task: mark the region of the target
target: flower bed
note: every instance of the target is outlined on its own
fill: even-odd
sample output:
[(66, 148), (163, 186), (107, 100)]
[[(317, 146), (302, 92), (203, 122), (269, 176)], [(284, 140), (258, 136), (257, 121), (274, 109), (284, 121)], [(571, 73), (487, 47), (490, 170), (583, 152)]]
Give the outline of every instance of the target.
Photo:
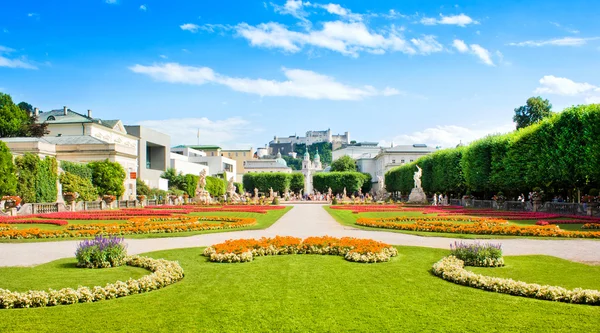
[(78, 261), (77, 266), (79, 267), (92, 268), (100, 268), (117, 267), (123, 265), (126, 257), (126, 246), (123, 238), (119, 238), (113, 237), (105, 238), (98, 236), (91, 240), (86, 240), (79, 243), (75, 254)]
[(582, 229), (600, 229), (600, 224), (596, 223), (587, 223), (582, 226)]
[(0, 224), (0, 231), (12, 230), (16, 230), (16, 227), (12, 226), (8, 224)]
[(570, 303), (596, 305), (600, 305), (600, 291), (596, 290), (584, 289), (578, 288), (571, 290), (561, 287), (547, 285), (531, 284), (525, 282), (495, 277), (486, 276), (465, 270), (463, 261), (453, 256), (449, 256), (442, 259), (433, 265), (432, 272), (435, 275), (445, 280), (458, 284), (489, 291), (539, 299)]
[(586, 220), (576, 219), (578, 220), (540, 220), (536, 222), (536, 225), (545, 225), (554, 224), (558, 225), (563, 224), (586, 224), (584, 223), (596, 224), (600, 223), (600, 221), (598, 222), (590, 222)]
[(464, 261), (465, 265), (469, 266), (488, 267), (497, 267), (504, 266), (504, 261), (502, 257), (502, 253), (501, 244), (497, 244), (487, 243), (481, 244), (477, 242), (469, 244), (461, 242), (455, 242), (451, 247), (451, 254), (459, 259)]
[[(144, 217), (132, 218), (126, 223), (121, 224), (111, 223), (85, 224), (69, 225), (66, 229), (60, 230), (41, 230), (36, 228), (19, 230), (10, 230), (0, 231), (0, 239), (33, 239), (56, 238), (87, 237), (99, 235), (112, 236), (117, 236), (137, 234), (164, 233), (174, 233), (190, 231), (216, 230), (233, 229), (251, 226), (257, 223), (256, 219), (252, 218), (245, 218), (214, 216), (216, 217), (205, 216), (207, 217)], [(214, 221), (220, 223), (208, 223), (208, 221)]]
[(0, 289), (0, 308), (22, 308), (41, 307), (81, 303), (94, 302), (133, 295), (159, 289), (174, 283), (180, 280), (184, 277), (184, 271), (177, 262), (138, 256), (130, 256), (125, 258), (126, 265), (144, 268), (153, 272), (136, 280), (132, 279), (107, 284), (103, 287), (98, 286), (94, 287), (79, 287), (78, 289), (66, 288), (58, 290), (49, 289), (48, 291), (38, 291), (34, 290), (25, 292), (13, 292), (4, 289)]
[(505, 222), (497, 222), (503, 220), (485, 219), (471, 223), (435, 222), (420, 220), (415, 220), (414, 223), (398, 223), (399, 218), (359, 218), (356, 222), (357, 225), (379, 228), (414, 231), (469, 234), (505, 235), (512, 236), (528, 236), (551, 237), (586, 238), (600, 238), (600, 232), (586, 232), (561, 230), (558, 225), (538, 226), (525, 226), (509, 225)]
[(387, 244), (373, 240), (352, 238), (351, 237), (337, 238), (327, 236), (321, 237), (310, 237), (303, 240), (299, 238), (277, 236), (272, 238), (230, 240), (209, 247), (204, 250), (203, 255), (209, 257), (212, 262), (251, 262), (255, 256), (260, 256), (290, 254), (306, 254), (339, 255), (350, 261), (368, 263), (389, 261), (392, 256), (397, 256), (397, 249)]
[(62, 226), (68, 224), (68, 221), (64, 220), (44, 219), (6, 219), (8, 220), (4, 220), (0, 221), (1, 223), (6, 224), (46, 224)]
[(147, 206), (146, 208), (153, 209), (159, 211), (167, 209), (178, 210), (184, 210), (188, 212), (241, 212), (254, 213), (265, 214), (272, 210), (280, 210), (286, 208), (283, 206), (278, 206), (244, 205), (214, 205), (210, 206), (190, 205), (164, 205), (162, 206)]

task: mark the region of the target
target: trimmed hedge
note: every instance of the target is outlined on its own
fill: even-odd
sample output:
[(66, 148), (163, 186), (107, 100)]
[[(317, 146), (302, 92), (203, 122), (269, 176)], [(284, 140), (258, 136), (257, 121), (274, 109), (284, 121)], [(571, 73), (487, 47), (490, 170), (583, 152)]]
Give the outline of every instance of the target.
[(600, 168), (596, 165), (600, 158), (600, 104), (573, 106), (536, 124), (507, 134), (487, 136), (465, 147), (442, 150), (421, 158), (414, 162), (391, 170), (386, 175), (386, 184), (388, 191), (400, 191), (407, 193), (414, 187), (413, 176), (417, 164), (423, 169), (422, 186), (426, 192), (442, 192), (460, 194), (467, 192), (480, 194), (487, 198), (499, 191), (515, 196), (539, 186), (547, 193), (564, 193), (573, 189), (583, 190), (600, 187)]
[(94, 201), (98, 199), (98, 195), (96, 190), (93, 186), (89, 179), (78, 176), (80, 175), (73, 174), (69, 172), (66, 172), (60, 175), (60, 180), (62, 187), (63, 192), (75, 192), (79, 194), (79, 197), (75, 200), (80, 201)]
[(15, 195), (17, 188), (17, 179), (15, 173), (15, 166), (13, 162), (13, 157), (8, 147), (4, 142), (0, 141), (0, 175), (2, 175), (0, 178), (0, 196), (9, 195)]
[(61, 161), (60, 164), (61, 169), (64, 171), (78, 176), (89, 180), (91, 182), (93, 181), (92, 174), (92, 170), (87, 164), (65, 161)]
[(22, 156), (17, 157), (15, 160), (17, 175), (17, 193), (25, 203), (43, 202), (55, 202), (57, 198), (57, 163), (55, 158), (51, 157), (46, 157), (42, 160), (35, 154), (27, 153)]
[(222, 179), (217, 177), (207, 176), (206, 179), (206, 185), (205, 190), (209, 192), (210, 195), (214, 197), (218, 197), (222, 196), (226, 193), (226, 189), (227, 183), (226, 181)]
[(259, 192), (265, 193), (269, 193), (270, 188), (272, 188), (274, 192), (277, 192), (281, 195), (290, 189), (291, 181), (293, 174), (283, 173), (249, 173), (243, 175), (243, 187), (250, 192), (254, 191), (254, 188), (257, 188)]
[(322, 173), (318, 173), (313, 176), (313, 187), (318, 191), (322, 193), (327, 193), (330, 187), (332, 190), (333, 194), (342, 194), (345, 187), (348, 196), (362, 188), (367, 179), (364, 173), (356, 172), (324, 172)]

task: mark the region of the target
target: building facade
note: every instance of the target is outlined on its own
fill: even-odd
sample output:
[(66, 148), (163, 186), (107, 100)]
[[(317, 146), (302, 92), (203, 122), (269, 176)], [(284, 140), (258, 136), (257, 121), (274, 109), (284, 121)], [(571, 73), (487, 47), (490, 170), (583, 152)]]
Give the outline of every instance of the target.
[(350, 144), (350, 133), (346, 132), (343, 134), (332, 134), (331, 129), (320, 131), (307, 131), (304, 137), (295, 135), (286, 137), (280, 137), (274, 136), (274, 139), (269, 144), (269, 154), (273, 155), (277, 152), (281, 152), (284, 155), (294, 151), (296, 144), (304, 144), (308, 146), (316, 143), (327, 142), (332, 144), (332, 149), (334, 150), (344, 145)]
[(164, 179), (160, 177), (170, 165), (170, 136), (148, 128), (137, 125), (135, 126), (125, 126), (127, 133), (138, 138), (138, 164), (137, 177), (143, 181), (151, 188), (158, 188), (162, 190), (168, 190), (168, 182)]
[(277, 172), (288, 173), (292, 173), (292, 168), (288, 167), (286, 161), (282, 157), (280, 152), (275, 159), (257, 159), (244, 161), (244, 169), (246, 173), (272, 173)]

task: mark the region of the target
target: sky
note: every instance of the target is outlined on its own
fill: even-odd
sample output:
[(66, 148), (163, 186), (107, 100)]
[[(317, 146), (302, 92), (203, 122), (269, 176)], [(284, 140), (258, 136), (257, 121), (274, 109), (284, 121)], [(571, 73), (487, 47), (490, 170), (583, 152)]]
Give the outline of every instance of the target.
[(64, 0), (59, 2), (21, 0), (4, 3), (0, 23), (0, 92), (9, 93), (16, 102), (25, 101), (45, 111), (66, 106), (83, 114), (91, 108), (95, 118), (122, 120), (126, 124), (141, 124), (172, 135), (172, 144), (216, 144), (226, 148), (262, 147), (275, 136), (304, 135), (305, 131), (331, 129), (333, 133), (349, 132), (352, 140), (378, 142), (382, 145), (422, 143), (450, 147), (494, 133), (512, 131), (514, 110), (530, 97), (539, 95), (552, 101), (554, 112), (576, 104), (600, 103), (600, 2), (596, 1), (395, 1), (241, 1)]

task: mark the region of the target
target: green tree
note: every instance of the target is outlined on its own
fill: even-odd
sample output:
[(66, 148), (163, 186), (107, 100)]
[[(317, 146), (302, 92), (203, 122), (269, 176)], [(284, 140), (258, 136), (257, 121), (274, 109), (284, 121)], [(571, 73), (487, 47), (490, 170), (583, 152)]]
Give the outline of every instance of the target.
[(226, 193), (226, 189), (227, 183), (221, 178), (209, 176), (207, 177), (206, 178), (206, 188), (205, 186), (206, 191), (208, 191), (211, 196), (215, 197), (219, 197), (225, 194)]
[(13, 158), (11, 153), (8, 147), (4, 142), (0, 141), (0, 175), (2, 175), (0, 178), (0, 196), (7, 195), (13, 195), (16, 193), (17, 185), (17, 178), (15, 172), (15, 166), (13, 162)]
[(523, 128), (539, 122), (552, 114), (551, 110), (552, 106), (549, 101), (550, 100), (545, 100), (538, 96), (539, 97), (531, 97), (527, 100), (526, 105), (514, 109), (515, 113), (513, 120), (516, 124), (517, 129)]
[(292, 173), (290, 176), (290, 188), (288, 189), (294, 193), (298, 193), (305, 188), (304, 187), (305, 178), (303, 174), (299, 172), (295, 172), (297, 173)]
[(334, 161), (331, 165), (331, 171), (333, 172), (337, 172), (356, 171), (357, 167), (356, 165), (356, 161), (349, 156), (345, 155)]
[(12, 98), (7, 94), (0, 93), (0, 137), (16, 137), (24, 135), (24, 129), (27, 125), (29, 121), (29, 117), (27, 113), (13, 103)]
[(41, 203), (54, 202), (56, 201), (58, 192), (57, 185), (58, 176), (57, 169), (57, 162), (55, 158), (51, 157), (46, 157), (39, 161), (37, 167), (35, 178), (36, 201)]
[(190, 197), (194, 197), (195, 195), (199, 180), (199, 176), (194, 175), (190, 174), (186, 174), (184, 177), (184, 183), (185, 185), (183, 191), (189, 195)]
[(88, 164), (92, 171), (93, 183), (100, 195), (113, 195), (119, 197), (125, 192), (124, 181), (126, 177), (126, 172), (120, 164), (116, 162), (112, 162), (107, 159), (107, 160), (99, 162), (92, 162)]
[(64, 172), (64, 173), (60, 175), (60, 181), (62, 185), (63, 192), (75, 192), (79, 194), (77, 201), (93, 201), (97, 200), (98, 196), (97, 192), (90, 180), (68, 172)]
[(61, 169), (66, 172), (74, 174), (80, 177), (88, 179), (92, 184), (92, 171), (88, 165), (83, 163), (72, 162), (66, 161), (61, 161), (60, 164)]
[(25, 203), (36, 203), (36, 174), (38, 169), (38, 165), (40, 161), (39, 157), (31, 153), (27, 153), (21, 156), (18, 156), (15, 160), (17, 175), (17, 195), (20, 196)]
[(33, 113), (34, 110), (31, 104), (28, 103), (23, 101), (18, 104), (18, 107), (22, 110), (26, 112), (26, 114), (30, 114)]
[(169, 182), (169, 188), (175, 188), (179, 190), (183, 190), (185, 191), (186, 186), (186, 182), (185, 177), (181, 172), (179, 173), (173, 168), (167, 168), (166, 171), (161, 174), (161, 178), (167, 179)]
[(136, 180), (136, 195), (145, 195), (146, 197), (150, 197), (151, 193), (151, 189), (150, 188), (145, 182), (138, 178)]

